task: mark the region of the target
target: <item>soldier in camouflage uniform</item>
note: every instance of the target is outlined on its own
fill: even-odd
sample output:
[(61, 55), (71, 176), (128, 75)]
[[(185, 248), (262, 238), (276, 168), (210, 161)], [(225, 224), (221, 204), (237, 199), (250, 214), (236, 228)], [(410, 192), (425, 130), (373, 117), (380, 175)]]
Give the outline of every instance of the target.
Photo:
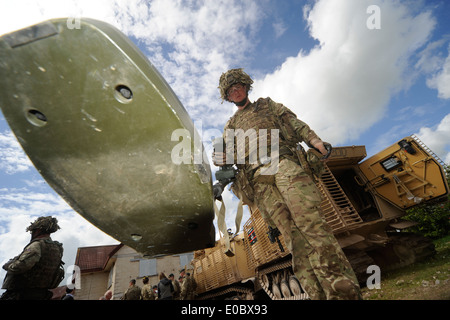
[[(297, 155), (297, 143), (304, 142), (326, 155), (327, 151), (322, 141), (307, 124), (299, 120), (293, 112), (281, 104), (275, 102), (268, 98), (261, 98), (252, 104), (247, 95), (254, 81), (241, 69), (233, 69), (221, 75), (219, 86), (222, 99), (236, 104), (238, 109), (225, 126), (224, 131), (224, 141), (229, 141), (229, 132), (236, 133), (239, 128), (244, 132), (256, 130), (257, 136), (249, 135), (244, 144), (234, 143), (234, 162), (240, 171), (232, 188), (237, 196), (247, 198), (257, 206), (268, 225), (279, 229), (292, 256), (292, 263), (294, 272), (311, 299), (361, 299), (359, 284), (351, 266), (334, 236), (330, 227), (325, 221), (320, 210), (321, 196), (306, 165)], [(276, 170), (268, 170), (273, 164), (259, 161), (251, 163), (249, 159), (253, 152), (260, 150), (258, 143), (260, 135), (267, 135), (267, 145), (271, 145), (272, 132), (279, 132), (277, 153), (271, 154), (273, 162), (277, 156)], [(222, 152), (213, 153), (214, 164), (218, 165), (229, 164), (229, 150)], [(243, 151), (245, 155), (245, 162), (237, 162), (238, 154)], [(245, 150), (236, 150), (244, 146)]]
[(133, 279), (131, 280), (130, 280), (128, 289), (126, 291), (122, 297), (122, 300), (141, 300), (141, 295), (142, 289), (138, 286), (136, 285), (136, 281), (137, 280)]
[(24, 249), (20, 255), (8, 261), (2, 268), (7, 271), (3, 284), (2, 289), (7, 289), (0, 299), (4, 300), (44, 300), (51, 299), (52, 294), (49, 290), (57, 287), (64, 276), (64, 270), (62, 266), (63, 247), (60, 243), (51, 239), (50, 234), (56, 232), (60, 227), (58, 226), (57, 219), (50, 217), (41, 217), (32, 223), (26, 230), (31, 232), (31, 242)]
[(141, 294), (142, 300), (155, 300), (156, 298), (155, 294), (149, 282), (149, 278), (144, 276), (143, 281), (144, 284), (141, 290)]
[(174, 274), (170, 274), (168, 279), (171, 281), (174, 288), (173, 297), (174, 300), (179, 300), (180, 298), (181, 290), (181, 286), (178, 280), (175, 279)]
[(190, 273), (185, 273), (185, 269), (181, 271), (181, 276), (185, 278), (184, 279), (181, 285), (180, 300), (194, 300), (195, 298), (195, 293), (197, 286), (197, 285), (193, 277), (191, 277)]

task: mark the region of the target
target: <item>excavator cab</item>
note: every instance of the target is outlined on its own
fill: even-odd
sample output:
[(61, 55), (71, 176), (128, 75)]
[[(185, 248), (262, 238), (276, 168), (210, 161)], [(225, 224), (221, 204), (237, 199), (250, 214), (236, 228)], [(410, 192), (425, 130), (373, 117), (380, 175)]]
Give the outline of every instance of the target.
[[(213, 246), (215, 240), (212, 183), (210, 167), (203, 153), (203, 146), (194, 139), (198, 135), (190, 117), (168, 84), (144, 55), (124, 34), (109, 24), (91, 19), (82, 19), (75, 25), (68, 19), (53, 19), (0, 37), (0, 107), (10, 127), (32, 162), (51, 187), (71, 205), (73, 209), (101, 230), (144, 255), (151, 256), (186, 252)], [(189, 148), (180, 155), (179, 142), (181, 136)], [(192, 156), (186, 161), (181, 161), (189, 150)]]
[(423, 202), (427, 202), (431, 200), (436, 200), (445, 196), (448, 192), (444, 169), (445, 165), (439, 158), (435, 157), (433, 152), (415, 136), (411, 136), (403, 139), (391, 146), (362, 162), (359, 166), (367, 181), (374, 193), (396, 207), (404, 210)]

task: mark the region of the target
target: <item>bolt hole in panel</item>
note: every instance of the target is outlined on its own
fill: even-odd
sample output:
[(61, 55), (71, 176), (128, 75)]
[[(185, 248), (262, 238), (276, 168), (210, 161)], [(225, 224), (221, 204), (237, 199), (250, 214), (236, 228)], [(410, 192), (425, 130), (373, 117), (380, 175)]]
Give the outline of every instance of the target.
[(44, 114), (39, 111), (35, 109), (29, 109), (28, 111), (27, 109), (26, 116), (27, 120), (33, 125), (38, 127), (42, 127), (46, 125), (47, 123), (47, 118)]
[[(172, 141), (172, 133), (180, 128), (194, 137), (195, 129), (192, 121), (173, 91), (149, 61), (123, 33), (106, 23), (90, 19), (81, 19), (78, 28), (68, 28), (67, 19), (54, 19), (0, 37), (0, 107), (8, 123), (32, 162), (53, 189), (58, 193), (81, 215), (100, 229), (146, 256), (180, 253), (201, 249), (214, 245), (212, 179), (208, 162), (175, 164), (172, 160), (172, 150), (180, 141)], [(191, 138), (191, 154), (204, 151)]]

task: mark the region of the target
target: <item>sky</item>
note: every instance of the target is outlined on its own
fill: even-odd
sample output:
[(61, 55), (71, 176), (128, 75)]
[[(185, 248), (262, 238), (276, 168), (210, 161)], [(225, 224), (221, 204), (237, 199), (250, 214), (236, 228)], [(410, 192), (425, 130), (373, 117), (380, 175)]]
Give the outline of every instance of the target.
[[(18, 0), (12, 1), (0, 0), (0, 36), (48, 19), (66, 17), (76, 18), (85, 17), (105, 21), (115, 26), (131, 39), (156, 67), (172, 88), (197, 126), (201, 126), (205, 148), (210, 147), (209, 130), (222, 130), (226, 122), (237, 109), (234, 105), (221, 101), (217, 87), (220, 75), (230, 68), (243, 68), (255, 81), (249, 98), (269, 97), (289, 108), (324, 140), (336, 146), (365, 145), (369, 156), (414, 133), (445, 162), (450, 164), (450, 18), (450, 1), (442, 0), (276, 0), (150, 0), (146, 1), (132, 0)], [(23, 152), (2, 114), (0, 114), (0, 265), (19, 254), (31, 238), (25, 228), (40, 215), (52, 215), (58, 218), (61, 230), (51, 236), (64, 244), (65, 252), (63, 259), (67, 266), (74, 264), (77, 247), (119, 243), (102, 232), (71, 209), (46, 183)], [(228, 190), (223, 193), (227, 211), (227, 225), (233, 229), (237, 200)], [(4, 279), (5, 271), (0, 269), (0, 279)], [(249, 217), (247, 210), (243, 222)]]

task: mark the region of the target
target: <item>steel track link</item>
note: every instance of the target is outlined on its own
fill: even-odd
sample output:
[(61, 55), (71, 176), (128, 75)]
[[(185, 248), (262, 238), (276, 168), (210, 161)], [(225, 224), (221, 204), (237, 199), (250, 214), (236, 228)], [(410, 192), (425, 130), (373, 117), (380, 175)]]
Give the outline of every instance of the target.
[(292, 262), (289, 260), (290, 261), (286, 261), (258, 270), (257, 273), (257, 278), (263, 289), (272, 300), (304, 300), (309, 299), (309, 297), (307, 293), (303, 293), (299, 295), (295, 295), (290, 297), (278, 298), (274, 295), (272, 291), (267, 284), (262, 278), (263, 276), (279, 270), (290, 268), (292, 266)]

